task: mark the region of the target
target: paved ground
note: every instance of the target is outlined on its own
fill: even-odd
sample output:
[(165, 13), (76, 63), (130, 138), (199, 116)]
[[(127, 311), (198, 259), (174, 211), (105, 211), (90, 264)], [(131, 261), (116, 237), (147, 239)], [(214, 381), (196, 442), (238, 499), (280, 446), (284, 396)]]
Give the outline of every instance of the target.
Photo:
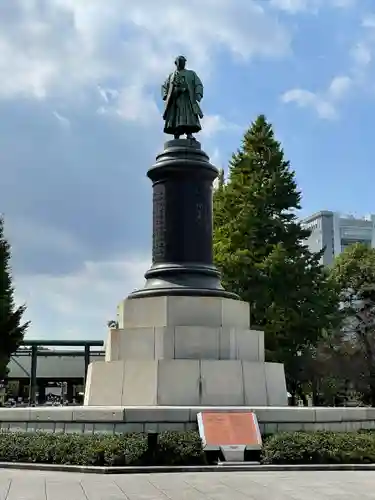
[(0, 470), (0, 500), (166, 500), (310, 500), (375, 499), (375, 471), (347, 472), (243, 472), (164, 474), (106, 476), (65, 473)]

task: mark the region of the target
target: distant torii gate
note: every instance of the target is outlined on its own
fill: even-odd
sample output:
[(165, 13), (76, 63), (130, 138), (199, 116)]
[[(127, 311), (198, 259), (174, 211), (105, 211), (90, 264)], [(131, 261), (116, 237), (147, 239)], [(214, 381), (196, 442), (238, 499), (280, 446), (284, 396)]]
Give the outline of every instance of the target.
[[(84, 371), (85, 381), (86, 381), (87, 370), (90, 363), (90, 351), (91, 347), (103, 347), (105, 341), (93, 340), (24, 340), (20, 345), (31, 348), (31, 363), (30, 378), (29, 399), (30, 405), (35, 404), (36, 396), (37, 365), (38, 351), (39, 347), (84, 347), (84, 361), (85, 367)], [(43, 356), (58, 356), (59, 352), (52, 352), (44, 351)], [(69, 356), (69, 355), (65, 350), (64, 355)], [(78, 353), (72, 352), (72, 357)]]

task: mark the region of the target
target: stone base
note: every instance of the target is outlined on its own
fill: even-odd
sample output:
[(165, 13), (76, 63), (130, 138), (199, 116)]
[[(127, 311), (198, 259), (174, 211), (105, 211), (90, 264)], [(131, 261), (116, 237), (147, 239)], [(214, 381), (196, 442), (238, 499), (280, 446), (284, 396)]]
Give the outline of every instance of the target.
[(117, 321), (120, 329), (138, 328), (159, 327), (193, 326), (216, 328), (224, 327), (250, 329), (250, 305), (246, 302), (220, 297), (170, 296), (147, 297), (129, 300), (125, 299), (117, 306)]
[(0, 408), (0, 427), (1, 431), (19, 432), (78, 433), (89, 435), (101, 433), (111, 434), (118, 434), (157, 431), (155, 432), (197, 430), (197, 414), (204, 411), (212, 411), (255, 412), (262, 434), (272, 434), (278, 432), (313, 431), (355, 432), (363, 429), (375, 431), (375, 408), (359, 407), (351, 408), (345, 407), (253, 407), (249, 406), (233, 407), (178, 407), (154, 406), (110, 407), (78, 406), (56, 407), (41, 406), (35, 407)]
[(219, 327), (175, 326), (177, 327), (149, 327), (118, 329), (111, 329), (108, 336), (105, 361), (110, 362), (114, 361), (170, 359), (241, 360), (255, 362), (264, 362), (264, 332), (255, 330)]
[(89, 367), (87, 375), (84, 404), (91, 406), (197, 406), (201, 405), (212, 406), (287, 406), (287, 394), (283, 364), (264, 363), (264, 332), (250, 329), (250, 309), (248, 303), (222, 297), (158, 296), (123, 300), (117, 311), (118, 328), (110, 330), (107, 340), (105, 362), (93, 362)]
[(154, 405), (177, 406), (287, 406), (287, 396), (283, 364), (253, 362), (238, 360), (218, 360), (164, 359), (162, 360), (146, 360), (99, 362), (92, 363), (88, 369), (84, 404), (91, 406), (150, 406)]

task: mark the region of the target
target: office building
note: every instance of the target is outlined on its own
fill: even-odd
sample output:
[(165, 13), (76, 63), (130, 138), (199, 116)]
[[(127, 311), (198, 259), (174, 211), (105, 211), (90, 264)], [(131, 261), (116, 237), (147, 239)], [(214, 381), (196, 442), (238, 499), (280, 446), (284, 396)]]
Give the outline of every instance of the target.
[(317, 252), (325, 248), (322, 260), (323, 265), (331, 265), (335, 257), (341, 253), (345, 248), (355, 243), (363, 243), (371, 247), (375, 247), (375, 215), (369, 215), (361, 218), (351, 215), (341, 214), (337, 212), (325, 211), (321, 211), (301, 220), (303, 226), (311, 230), (311, 234), (306, 241), (311, 251)]

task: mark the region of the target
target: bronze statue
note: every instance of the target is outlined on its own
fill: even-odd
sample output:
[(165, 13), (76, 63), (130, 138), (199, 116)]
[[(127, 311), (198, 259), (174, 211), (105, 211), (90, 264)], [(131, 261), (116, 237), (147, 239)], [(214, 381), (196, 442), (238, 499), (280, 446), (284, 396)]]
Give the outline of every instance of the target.
[(201, 131), (200, 119), (203, 115), (199, 103), (203, 96), (203, 84), (195, 72), (185, 68), (186, 60), (185, 56), (178, 56), (175, 61), (176, 70), (170, 74), (162, 87), (162, 97), (165, 102), (165, 110), (163, 116), (165, 121), (164, 132), (168, 134), (172, 134), (176, 140), (182, 135), (186, 134), (187, 139), (193, 139), (192, 134)]

